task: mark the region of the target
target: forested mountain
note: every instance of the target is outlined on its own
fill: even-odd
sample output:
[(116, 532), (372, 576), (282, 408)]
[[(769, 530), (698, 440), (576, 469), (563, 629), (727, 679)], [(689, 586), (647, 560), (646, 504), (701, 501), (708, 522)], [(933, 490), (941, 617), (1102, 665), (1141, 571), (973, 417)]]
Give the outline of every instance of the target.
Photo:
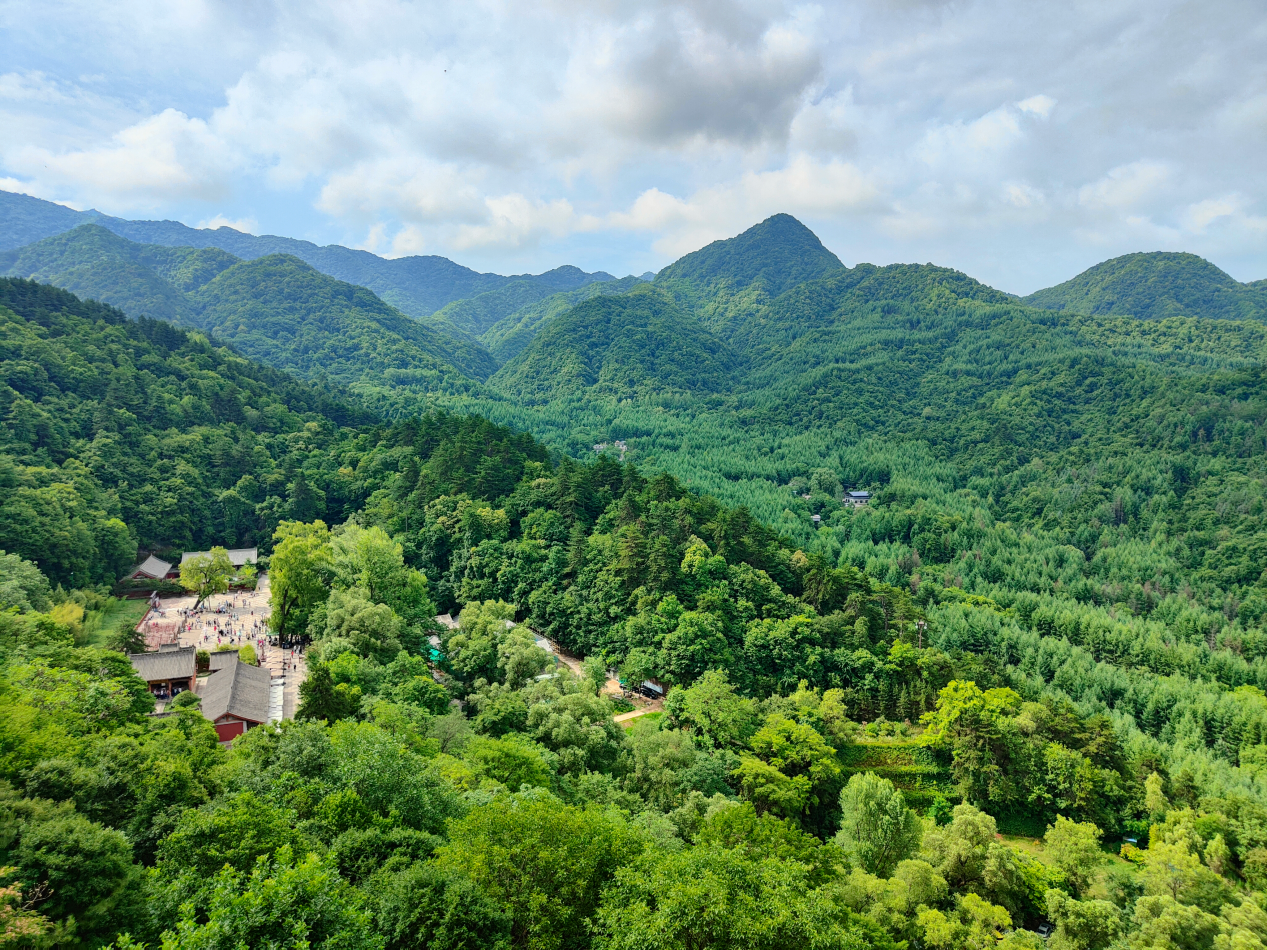
[[(481, 391), (447, 401), (524, 415), (559, 444), (597, 433), (628, 440), (632, 456), (683, 472), (692, 484), (602, 455), (584, 464), (479, 417), (408, 414), (387, 426), (351, 397), (265, 369), (203, 337), (23, 280), (0, 280), (0, 814), (5, 919), (55, 946), (422, 948), (609, 950), (800, 946), (1040, 949), (1040, 922), (1059, 948), (1252, 948), (1267, 937), (1267, 615), (1263, 323), (1176, 318), (1154, 321), (1033, 310), (945, 268), (858, 265), (731, 308), (722, 341), (667, 283), (589, 299), (558, 315)], [(202, 546), (259, 542), (269, 561), (275, 632), (313, 637), (298, 721), (251, 731), (224, 750), (206, 720), (185, 705), (148, 719), (153, 701), (122, 655), (85, 643), (83, 628), (136, 545)], [(231, 265), (194, 292), (222, 330), (257, 303), (266, 321), (311, 295), (311, 321), (364, 295), (281, 255)], [(662, 711), (622, 728), (603, 685), (609, 673), (672, 687)], [(759, 516), (698, 491), (707, 482), (758, 501)], [(585, 659), (578, 674), (539, 646), (534, 630)], [(874, 491), (869, 507), (841, 506), (842, 482)], [(460, 610), (458, 628), (437, 631), (431, 616)]]
[(434, 314), (432, 318), (444, 320), (473, 337), (479, 337), (499, 322), (520, 310), (559, 293), (573, 291), (595, 283), (609, 283), (617, 280), (607, 273), (586, 274), (575, 267), (565, 266), (546, 273), (530, 280), (516, 279), (500, 288), (446, 305)]
[(80, 212), (68, 207), (29, 196), (0, 190), (0, 252), (15, 249), (72, 229), (95, 219), (96, 212)]
[(703, 394), (721, 392), (733, 386), (735, 361), (727, 346), (675, 305), (671, 297), (646, 284), (619, 296), (599, 296), (583, 302), (547, 323), (524, 352), (510, 361), (489, 382), (500, 392), (530, 403), (573, 397), (620, 399), (655, 397), (672, 394)]
[(161, 321), (128, 319), (122, 312), (51, 287), (21, 280), (0, 279), (0, 419), (0, 549), (35, 560), (52, 581), (70, 586), (112, 582), (134, 563), (137, 547), (204, 547), (213, 543), (254, 544), (267, 538), (282, 517), (313, 517), (348, 505), (331, 470), (313, 485), (298, 470), (308, 451), (338, 443), (347, 427), (367, 424), (376, 418), (358, 404), (328, 389), (311, 387)]
[(656, 275), (659, 281), (688, 283), (704, 292), (725, 288), (736, 294), (756, 284), (771, 298), (804, 281), (825, 277), (844, 268), (838, 258), (823, 246), (815, 234), (789, 214), (777, 214), (733, 238), (715, 241), (704, 248), (686, 255)]
[(523, 351), (547, 322), (581, 302), (595, 296), (622, 294), (647, 281), (646, 277), (629, 276), (618, 280), (591, 282), (575, 290), (557, 293), (511, 312), (481, 334), (480, 340), (498, 361), (505, 363)]
[(369, 288), (388, 303), (413, 317), (425, 317), (449, 302), (493, 290), (515, 281), (539, 282), (552, 292), (573, 289), (589, 280), (610, 280), (610, 274), (587, 275), (573, 267), (563, 267), (538, 275), (505, 276), (478, 273), (439, 256), (413, 256), (390, 260), (368, 252), (335, 245), (319, 246), (307, 241), (270, 235), (254, 236), (226, 227), (215, 229), (194, 229), (173, 221), (129, 221), (94, 212), (77, 212), (54, 203), (0, 191), (0, 251), (15, 248), (92, 222), (136, 243), (176, 247), (219, 248), (245, 260), (276, 254), (291, 254), (330, 277)]
[(1128, 254), (1098, 264), (1068, 281), (1032, 294), (1023, 300), (1031, 306), (1090, 314), (1113, 314), (1133, 316), (1142, 319), (1188, 316), (1224, 319), (1248, 319), (1267, 320), (1267, 292), (1256, 283), (1242, 284), (1209, 262), (1193, 254), (1165, 252)]
[(269, 365), (308, 377), (324, 376), (367, 391), (389, 387), (422, 395), (438, 391), (465, 391), (494, 372), (497, 364), (478, 344), (449, 337), (400, 313), (364, 288), (332, 279), (291, 256), (279, 255), (242, 261), (216, 248), (177, 248), (135, 244), (97, 225), (88, 224), (21, 249), (0, 254), (0, 273), (49, 281), (78, 293), (117, 306), (133, 316), (146, 315), (205, 330)]

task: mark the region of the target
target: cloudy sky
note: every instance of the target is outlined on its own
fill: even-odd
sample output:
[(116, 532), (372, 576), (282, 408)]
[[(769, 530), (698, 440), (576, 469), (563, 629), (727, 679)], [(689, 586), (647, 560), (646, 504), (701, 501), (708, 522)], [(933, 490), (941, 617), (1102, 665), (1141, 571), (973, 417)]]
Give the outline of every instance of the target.
[(0, 187), (135, 219), (160, 217), (363, 247), (385, 255), (440, 254), (481, 270), (534, 272), (562, 264), (638, 274), (783, 210), (801, 218), (846, 262), (929, 261), (954, 266), (1005, 290), (1026, 294), (1121, 252), (1162, 249), (1198, 252), (1243, 281), (1267, 277), (1267, 5), (1260, 0), (1063, 0), (861, 0), (845, 3), (577, 0), (442, 3), (135, 0), (117, 3), (0, 0)]

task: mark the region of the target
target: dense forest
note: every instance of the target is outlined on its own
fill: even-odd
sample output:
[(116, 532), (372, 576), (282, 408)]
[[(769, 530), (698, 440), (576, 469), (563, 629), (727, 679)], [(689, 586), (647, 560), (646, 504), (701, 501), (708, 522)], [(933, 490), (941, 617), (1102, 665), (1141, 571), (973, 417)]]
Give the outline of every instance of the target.
[[(0, 859), (4, 925), (30, 945), (138, 947), (1038, 947), (1041, 924), (1060, 948), (1258, 947), (1267, 934), (1267, 598), (1261, 322), (1038, 310), (949, 270), (930, 266), (844, 267), (795, 221), (782, 215), (624, 292), (541, 296), (497, 321), (536, 311), (533, 338), (485, 383), (410, 396), (383, 379), (313, 374), (303, 383), (226, 346), (236, 311), (242, 341), (286, 309), (278, 257), (243, 263), (154, 249), (143, 265), (186, 297), (235, 272), (262, 277), (218, 298), (218, 321), (187, 331), (26, 280), (1, 280), (0, 612)], [(224, 750), (196, 710), (158, 719), (126, 660), (85, 634), (137, 550), (184, 548), (257, 543), (268, 558), (278, 632), (313, 637), (298, 721), (251, 732)], [(662, 712), (616, 723), (625, 702), (602, 691), (609, 676), (670, 688)], [(516, 303), (515, 291), (467, 310), (484, 322)], [(869, 506), (843, 504), (844, 488), (870, 489)], [(541, 634), (580, 660), (572, 666), (542, 647)], [(589, 443), (627, 440), (627, 461)], [(441, 611), (461, 618), (454, 630), (431, 622)]]

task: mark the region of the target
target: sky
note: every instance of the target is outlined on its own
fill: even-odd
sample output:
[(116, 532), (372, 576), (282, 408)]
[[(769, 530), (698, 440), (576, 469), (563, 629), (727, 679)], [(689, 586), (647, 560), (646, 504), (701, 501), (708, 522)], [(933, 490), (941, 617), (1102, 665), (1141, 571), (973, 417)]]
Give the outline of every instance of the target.
[(576, 0), (441, 3), (130, 0), (0, 0), (0, 188), (130, 218), (163, 218), (359, 247), (387, 256), (437, 253), (479, 270), (534, 273), (567, 263), (621, 275), (659, 269), (683, 254), (782, 211), (802, 219), (844, 263), (930, 262), (955, 267), (1000, 289), (1022, 294), (1065, 280), (1096, 262), (1132, 251), (1191, 250), (1243, 281), (1267, 278), (1267, 4), (1259, 0), (1063, 0), (861, 0), (844, 3)]

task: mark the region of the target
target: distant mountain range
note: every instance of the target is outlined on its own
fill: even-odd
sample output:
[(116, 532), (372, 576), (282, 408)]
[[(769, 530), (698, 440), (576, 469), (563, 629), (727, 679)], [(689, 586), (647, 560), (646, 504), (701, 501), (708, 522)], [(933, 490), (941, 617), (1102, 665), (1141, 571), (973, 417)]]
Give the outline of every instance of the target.
[[(796, 218), (779, 214), (685, 256), (655, 275), (617, 279), (572, 268), (518, 277), (478, 274), (438, 257), (387, 261), (364, 252), (159, 222), (125, 222), (11, 195), (0, 197), (0, 276), (33, 278), (142, 316), (177, 324), (332, 392), (345, 387), (371, 412), (397, 420), (435, 408), (478, 415), (534, 434), (560, 453), (583, 456), (619, 439), (637, 465), (676, 475), (807, 544), (826, 508), (804, 498), (806, 480), (867, 488), (912, 509), (884, 529), (922, 553), (950, 531), (981, 523), (975, 505), (987, 505), (993, 518), (1055, 532), (1089, 561), (1138, 504), (1169, 505), (1199, 479), (1220, 499), (1200, 564), (1153, 552), (1167, 577), (1235, 577), (1236, 584), (1256, 582), (1267, 550), (1249, 539), (1260, 496), (1267, 442), (1267, 283), (1243, 284), (1192, 254), (1128, 254), (1022, 300), (951, 269), (924, 264), (846, 267)], [(38, 389), (38, 372), (14, 363), (12, 379)], [(411, 313), (397, 303), (412, 293), (416, 305)]]
[(273, 254), (289, 254), (332, 277), (368, 288), (405, 314), (415, 317), (427, 316), (452, 301), (496, 290), (516, 282), (534, 285), (550, 293), (572, 290), (594, 281), (608, 281), (616, 279), (607, 273), (588, 274), (569, 265), (538, 275), (504, 276), (473, 271), (440, 256), (415, 256), (391, 259), (337, 245), (322, 246), (288, 237), (248, 235), (230, 228), (194, 229), (175, 221), (129, 221), (91, 211), (79, 212), (54, 203), (19, 194), (0, 192), (0, 251), (12, 250), (92, 222), (135, 243), (173, 247), (220, 248), (245, 261)]

